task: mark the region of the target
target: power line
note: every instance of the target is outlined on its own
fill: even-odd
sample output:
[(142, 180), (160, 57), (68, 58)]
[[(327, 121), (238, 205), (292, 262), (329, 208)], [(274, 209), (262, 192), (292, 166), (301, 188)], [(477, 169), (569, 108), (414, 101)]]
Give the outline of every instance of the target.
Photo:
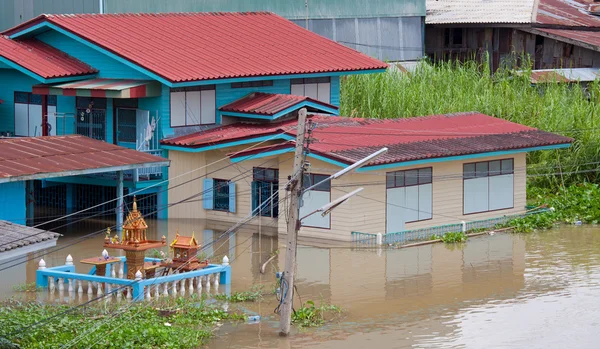
[[(237, 229), (251, 220), (261, 213), (261, 207), (259, 207), (252, 211), (248, 216), (226, 231), (220, 236), (216, 239), (212, 241), (207, 245), (204, 245), (201, 249), (201, 251), (211, 246), (217, 242), (226, 235), (228, 235), (228, 239), (221, 244), (221, 248), (231, 237), (233, 231), (233, 234), (237, 233)], [(45, 323), (52, 319), (58, 316), (63, 315), (80, 307), (90, 304), (92, 302), (97, 301), (106, 297), (131, 285), (137, 281), (135, 281), (130, 284), (123, 286), (111, 291), (104, 295), (91, 300), (83, 304), (69, 309), (61, 313), (57, 314), (45, 319), (39, 321), (27, 327), (28, 328), (34, 327), (42, 323)], [(182, 268), (190, 262), (189, 260), (180, 266), (176, 271)], [(271, 197), (278, 196), (278, 192), (274, 192)], [(12, 336), (19, 333), (23, 331), (22, 330), (12, 334), (10, 335)], [(279, 199), (276, 203), (279, 204)]]
[[(34, 229), (42, 225), (64, 219), (79, 213), (87, 211), (93, 208), (98, 207), (117, 200), (119, 198), (115, 198), (94, 206), (64, 216), (60, 219), (56, 219), (33, 226)], [(234, 163), (231, 163), (226, 166), (203, 175), (194, 178), (161, 191), (157, 192), (160, 193), (173, 189), (196, 180), (234, 165)], [(211, 166), (229, 158), (225, 157), (206, 165), (187, 172), (161, 182), (162, 183), (168, 182), (204, 168)], [(256, 154), (250, 156), (252, 157), (256, 156), (276, 146), (275, 144), (269, 147), (266, 147)], [(129, 193), (124, 196), (129, 196), (157, 185), (156, 184), (147, 188), (141, 189), (133, 193)], [(1, 244), (0, 247), (20, 241), (20, 239)], [(249, 150), (268, 140), (266, 140), (247, 148)], [(48, 232), (47, 230), (31, 235), (34, 236)], [(60, 228), (77, 222), (71, 222), (59, 227)], [(111, 211), (110, 209), (103, 212)], [(79, 220), (80, 221), (86, 219), (86, 218)], [(281, 134), (279, 134), (274, 136), (275, 137)], [(248, 150), (241, 150), (246, 151)]]
[[(73, 243), (53, 250), (42, 254), (37, 256), (41, 256), (58, 251), (76, 244), (81, 242), (86, 239), (90, 237), (101, 233), (105, 231), (104, 229), (85, 235), (79, 238)], [(199, 193), (193, 195), (185, 199), (173, 204), (168, 204), (164, 206), (167, 206), (149, 213), (145, 216), (156, 213), (173, 206), (184, 202), (188, 200), (202, 195), (212, 189), (206, 189)], [(27, 262), (38, 257), (31, 257), (26, 260), (18, 263), (13, 264), (7, 267), (0, 269), (0, 272), (10, 268)], [(233, 165), (231, 162), (230, 164), (222, 168), (207, 174), (206, 175), (216, 172)], [(0, 266), (13, 262), (12, 260), (6, 262), (0, 263)], [(248, 171), (236, 175), (231, 179), (236, 178), (242, 175)], [(258, 155), (268, 149), (266, 149), (252, 156)], [(270, 159), (263, 162), (265, 163), (271, 161)], [(282, 163), (289, 160), (289, 159), (279, 162)], [(110, 227), (115, 228), (116, 224)]]
[[(252, 212), (244, 219), (240, 221), (235, 225), (222, 234), (220, 237), (215, 240), (211, 241), (210, 245), (203, 246), (202, 250), (206, 249), (209, 246), (213, 244), (219, 240), (219, 239), (227, 234), (228, 235), (228, 239), (221, 244), (221, 248), (224, 244), (230, 240), (231, 236), (232, 236), (237, 233), (236, 229), (240, 227), (242, 225), (254, 218), (258, 215), (260, 215), (260, 209), (258, 208)], [(73, 345), (77, 344), (80, 340), (76, 340), (77, 338), (82, 338), (86, 335), (92, 332), (93, 332), (102, 325), (104, 324), (102, 323), (98, 325), (90, 332), (90, 331), (83, 333), (74, 339), (75, 340), (77, 341), (71, 345)], [(106, 323), (111, 319), (120, 314), (116, 313), (109, 318), (104, 321), (104, 323)], [(73, 342), (74, 341), (72, 339), (72, 341), (64, 345), (63, 347), (64, 349), (67, 345), (72, 346), (69, 344)], [(250, 237), (240, 244), (247, 242), (251, 237), (252, 239), (252, 234)], [(279, 193), (277, 192), (271, 195), (271, 197), (273, 197)], [(127, 308), (128, 309), (133, 305), (133, 301)], [(180, 266), (181, 269), (185, 264), (189, 263), (189, 261)], [(153, 298), (151, 302), (153, 302), (157, 300), (157, 298)], [(233, 261), (237, 258), (232, 258), (231, 263), (233, 263)], [(214, 250), (213, 255), (213, 257), (216, 252), (216, 250)], [(109, 332), (110, 335), (114, 329)], [(170, 290), (173, 286), (170, 286), (169, 289)], [(97, 341), (95, 344), (99, 343)], [(151, 286), (153, 285), (149, 285), (149, 287)]]
[[(124, 197), (134, 195), (138, 193), (163, 184), (173, 180), (197, 171), (225, 160), (229, 158), (225, 157), (204, 166), (194, 169), (171, 178), (166, 179), (159, 182), (151, 185), (145, 188), (140, 189), (134, 192), (124, 195)], [(292, 128), (292, 126), (282, 132), (257, 143), (238, 152), (234, 152), (234, 154), (247, 151), (256, 147), (259, 145), (274, 139), (284, 134)], [(61, 218), (62, 219), (67, 218), (73, 215), (81, 213), (106, 204), (112, 202), (116, 201), (120, 198), (115, 198), (94, 206), (66, 215)], [(55, 219), (50, 221), (46, 222), (33, 226), (33, 228), (38, 228), (38, 227), (61, 219)]]

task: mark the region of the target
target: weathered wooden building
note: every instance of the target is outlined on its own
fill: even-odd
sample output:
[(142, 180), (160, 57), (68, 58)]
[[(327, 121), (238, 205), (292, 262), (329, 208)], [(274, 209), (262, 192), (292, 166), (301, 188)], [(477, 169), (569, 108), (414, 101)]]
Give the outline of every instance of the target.
[(534, 62), (534, 69), (540, 69), (570, 67), (600, 67), (600, 18), (595, 11), (596, 5), (590, 0), (575, 0), (571, 1), (555, 0), (501, 0), (428, 0), (427, 5), (426, 32), (426, 54), (436, 60), (446, 60), (453, 59), (464, 60), (474, 58), (482, 60), (488, 57), (491, 66), (494, 71), (503, 64), (514, 65), (519, 63), (523, 54), (528, 55)]
[(185, 12), (240, 12), (267, 11), (276, 13), (318, 34), (379, 59), (389, 61), (418, 60), (423, 56), (425, 0), (370, 0), (368, 6), (361, 0), (217, 0), (211, 1), (165, 0), (72, 0), (68, 1), (56, 0), (0, 0), (0, 30), (6, 29), (44, 13), (128, 13)]

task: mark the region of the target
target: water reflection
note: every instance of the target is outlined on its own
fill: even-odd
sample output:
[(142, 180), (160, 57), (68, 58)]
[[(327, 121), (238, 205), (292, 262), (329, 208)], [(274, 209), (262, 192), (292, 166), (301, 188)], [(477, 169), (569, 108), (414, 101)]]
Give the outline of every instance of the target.
[[(277, 337), (278, 317), (272, 314), (276, 304), (274, 297), (266, 297), (264, 301), (245, 305), (245, 311), (259, 313), (263, 318), (260, 324), (225, 325), (219, 331), (220, 338), (209, 344), (210, 348), (362, 348), (375, 346), (385, 348), (424, 347), (493, 348), (534, 347), (595, 347), (597, 327), (595, 316), (600, 309), (597, 300), (600, 295), (600, 229), (591, 227), (557, 229), (539, 234), (521, 235), (499, 234), (470, 239), (466, 244), (449, 247), (439, 244), (396, 250), (376, 250), (354, 249), (347, 246), (315, 246), (303, 245), (298, 249), (297, 288), (296, 304), (310, 299), (339, 305), (346, 310), (342, 323), (333, 323), (319, 329), (301, 331), (288, 340)], [(189, 234), (193, 231), (206, 248), (207, 255), (229, 256), (232, 266), (233, 290), (245, 290), (259, 283), (270, 289), (275, 280), (274, 273), (283, 269), (285, 250), (273, 231), (248, 226), (231, 236), (222, 236), (229, 224), (191, 220), (149, 221), (152, 238), (165, 234), (171, 241), (176, 233)], [(63, 264), (67, 254), (72, 254), (79, 270), (87, 270), (76, 261), (101, 253), (103, 235), (95, 237), (45, 256), (49, 266)], [(3, 272), (2, 295), (11, 294), (11, 284), (35, 281), (37, 259)], [(88, 227), (72, 228), (59, 240), (58, 248), (66, 246), (82, 234), (104, 226), (107, 222), (87, 223)], [(277, 249), (280, 254), (267, 266), (265, 275), (260, 273), (260, 267)], [(56, 293), (51, 301), (78, 301)]]

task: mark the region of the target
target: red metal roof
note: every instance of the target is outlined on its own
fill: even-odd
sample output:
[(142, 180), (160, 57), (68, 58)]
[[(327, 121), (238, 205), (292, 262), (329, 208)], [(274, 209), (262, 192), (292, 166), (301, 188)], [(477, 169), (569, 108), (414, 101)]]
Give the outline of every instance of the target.
[(20, 40), (11, 40), (4, 36), (0, 35), (0, 56), (5, 58), (40, 76), (45, 79), (61, 77), (84, 75), (97, 73), (97, 70), (82, 62), (68, 55), (61, 51), (34, 39)]
[(262, 13), (166, 13), (144, 14), (113, 14), (41, 15), (5, 32), (10, 35), (44, 21), (51, 23), (75, 34), (172, 82), (176, 82), (243, 77), (385, 69), (386, 64), (309, 31), (275, 14)]
[(591, 14), (589, 10), (593, 8), (593, 1), (587, 0), (540, 0), (537, 11), (535, 21), (537, 24), (558, 26), (583, 27), (600, 27), (600, 17)]
[(18, 177), (52, 174), (59, 176), (73, 174), (72, 171), (79, 171), (108, 168), (131, 165), (156, 164), (160, 167), (169, 161), (163, 158), (78, 135), (70, 135), (68, 136), (30, 137), (0, 139), (0, 182), (4, 182), (4, 179), (18, 180)]
[(583, 43), (593, 46), (597, 51), (600, 47), (600, 31), (571, 30), (555, 29), (546, 29), (538, 28), (537, 31), (541, 32), (566, 39)]
[[(389, 152), (370, 164), (377, 164), (462, 155), (558, 144), (567, 144), (573, 141), (569, 138), (565, 137), (478, 113), (461, 113), (457, 114), (398, 119), (365, 119), (325, 116), (312, 116), (311, 120), (316, 123), (311, 144), (311, 151), (336, 160), (348, 163), (356, 161), (384, 146), (389, 148)], [(199, 147), (249, 138), (280, 133), (295, 135), (296, 119), (283, 122), (266, 124), (254, 124), (238, 123), (195, 134), (162, 141), (167, 144), (191, 147)], [(258, 148), (248, 152), (238, 153), (233, 156), (242, 156), (265, 150)], [(280, 147), (292, 146), (289, 142)]]
[(248, 95), (238, 100), (224, 106), (220, 108), (221, 111), (254, 114), (272, 116), (278, 113), (303, 102), (311, 102), (327, 108), (337, 110), (337, 107), (308, 97), (285, 94), (273, 94), (257, 92)]

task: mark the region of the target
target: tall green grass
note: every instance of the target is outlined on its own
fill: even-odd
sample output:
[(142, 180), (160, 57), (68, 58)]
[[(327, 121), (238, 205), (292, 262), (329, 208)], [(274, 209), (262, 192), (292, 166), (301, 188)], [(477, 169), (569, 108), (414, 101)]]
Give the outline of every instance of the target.
[(600, 86), (597, 80), (584, 88), (578, 84), (549, 83), (532, 87), (530, 81), (531, 70), (526, 70), (523, 75), (518, 76), (505, 69), (490, 74), (489, 66), (470, 61), (465, 63), (455, 62), (440, 63), (433, 65), (426, 63), (421, 64), (414, 73), (391, 72), (376, 74), (351, 76), (342, 80), (341, 97), (341, 115), (370, 118), (396, 118), (475, 111), (574, 138), (576, 142), (568, 149), (536, 152), (528, 154), (528, 174), (560, 173), (559, 175), (530, 177), (539, 185), (552, 186), (583, 181), (598, 182), (600, 172), (597, 164), (588, 164), (600, 161)]

